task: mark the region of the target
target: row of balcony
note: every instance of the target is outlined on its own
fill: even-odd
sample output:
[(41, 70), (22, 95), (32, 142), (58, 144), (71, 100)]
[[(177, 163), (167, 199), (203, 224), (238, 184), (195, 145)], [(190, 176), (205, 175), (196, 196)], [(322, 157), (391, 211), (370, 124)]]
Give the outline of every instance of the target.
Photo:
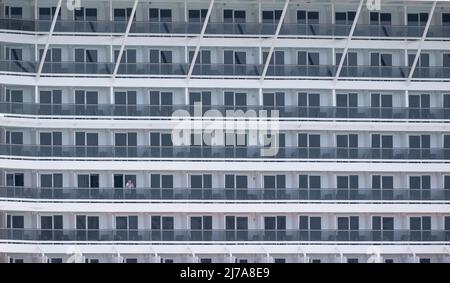
[(151, 241), (167, 241), (188, 242), (209, 241), (213, 242), (232, 241), (276, 241), (280, 242), (299, 241), (325, 242), (330, 241), (375, 242), (441, 242), (450, 240), (450, 231), (446, 230), (335, 230), (252, 230), (248, 229), (242, 230), (148, 230), (141, 229), (129, 230), (105, 230), (101, 229), (83, 230), (55, 229), (50, 230), (42, 229), (0, 229), (0, 240), (18, 241), (22, 240), (33, 241)]
[(48, 157), (83, 158), (180, 158), (204, 158), (213, 159), (217, 158), (262, 159), (332, 159), (391, 160), (450, 160), (450, 148), (365, 148), (361, 147), (357, 148), (323, 147), (310, 148), (296, 147), (288, 147), (236, 146), (81, 146), (63, 145), (59, 146), (35, 145), (22, 145), (0, 144), (0, 155), (5, 156)]
[(364, 119), (432, 119), (437, 120), (450, 119), (450, 108), (441, 108), (437, 107), (427, 108), (401, 107), (343, 107), (321, 106), (315, 107), (289, 106), (229, 105), (200, 105), (196, 106), (188, 105), (153, 105), (137, 104), (131, 105), (109, 104), (45, 104), (23, 103), (0, 102), (0, 113), (23, 115), (69, 116), (111, 116), (134, 117), (172, 117), (179, 110), (185, 110), (192, 118), (197, 114), (195, 109), (200, 109), (201, 115), (210, 110), (218, 111), (223, 117), (227, 117), (227, 111), (255, 111), (254, 115), (259, 116), (262, 111), (267, 111), (267, 117), (292, 118), (324, 118), (337, 119), (341, 118)]
[[(200, 34), (203, 26), (202, 22), (157, 22), (133, 21), (130, 30), (130, 34), (180, 35), (180, 36)], [(277, 27), (277, 23), (229, 23), (209, 22), (205, 31), (205, 35), (254, 36), (266, 37), (275, 35)], [(279, 35), (300, 37), (304, 36), (311, 37), (315, 36), (328, 37), (345, 37), (349, 35), (351, 28), (351, 24), (308, 24), (284, 23), (281, 27)], [(127, 21), (83, 21), (57, 20), (54, 30), (55, 33), (97, 33), (102, 34), (121, 33), (125, 33), (127, 25)], [(421, 37), (424, 31), (424, 26), (392, 25), (367, 25), (357, 24), (353, 36), (358, 37), (388, 37), (400, 38), (404, 37), (413, 38)], [(52, 22), (47, 20), (34, 20), (12, 19), (4, 18), (0, 20), (0, 29), (9, 30), (44, 33), (49, 32)], [(431, 38), (450, 38), (450, 26), (431, 25), (428, 31), (427, 36)]]
[(219, 201), (223, 200), (230, 201), (236, 200), (261, 201), (267, 200), (274, 201), (322, 201), (324, 200), (329, 201), (333, 200), (342, 201), (386, 201), (394, 200), (405, 201), (425, 201), (429, 200), (444, 201), (450, 200), (450, 189), (401, 189), (357, 188), (353, 189), (345, 188), (332, 189), (326, 188), (309, 189), (289, 188), (280, 188), (276, 189), (270, 188), (213, 188), (209, 189), (201, 188), (93, 188), (51, 188), (29, 187), (0, 187), (0, 198), (31, 199), (76, 200), (192, 200)]
[[(183, 77), (188, 74), (190, 65), (185, 63), (121, 63), (118, 69), (117, 75), (150, 75), (154, 76), (159, 75), (179, 77)], [(87, 62), (45, 62), (42, 69), (42, 73), (47, 74), (87, 74), (103, 76), (112, 75), (115, 67), (115, 63)], [(264, 65), (260, 64), (195, 64), (193, 69), (192, 76), (232, 76), (259, 77), (263, 75)], [(339, 66), (333, 65), (286, 65), (270, 65), (265, 75), (269, 77), (335, 77)], [(343, 66), (340, 73), (340, 77), (349, 78), (353, 77), (368, 78), (404, 79), (408, 77), (410, 72), (410, 67), (404, 66), (361, 66)], [(0, 71), (5, 72), (36, 73), (38, 69), (39, 63), (27, 61), (0, 60)], [(435, 67), (416, 67), (412, 78), (437, 79), (450, 79), (450, 67), (445, 67), (437, 66)]]

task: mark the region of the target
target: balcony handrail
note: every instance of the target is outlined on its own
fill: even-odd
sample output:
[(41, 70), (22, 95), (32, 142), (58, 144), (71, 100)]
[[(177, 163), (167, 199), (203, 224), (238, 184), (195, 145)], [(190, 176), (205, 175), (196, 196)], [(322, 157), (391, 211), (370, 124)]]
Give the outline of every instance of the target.
[(278, 110), (278, 117), (283, 118), (317, 118), (322, 119), (326, 118), (331, 119), (339, 118), (350, 119), (414, 119), (439, 120), (450, 119), (450, 108), (438, 107), (421, 108), (417, 107), (373, 107), (367, 106), (349, 107), (327, 106), (299, 106), (295, 105), (277, 106), (247, 105), (204, 105), (198, 106), (182, 104), (163, 104), (159, 105), (145, 104), (82, 104), (66, 103), (58, 104), (15, 102), (0, 102), (0, 113), (24, 115), (85, 116), (115, 116), (138, 117), (169, 117), (173, 115), (176, 110), (184, 110), (192, 112), (199, 107), (203, 110), (215, 109), (213, 110), (223, 111), (226, 117), (226, 111), (230, 110), (234, 111), (241, 110), (245, 111), (249, 110), (262, 111)]
[[(437, 107), (433, 106), (427, 107), (405, 107), (361, 106), (354, 107), (350, 106), (345, 107), (341, 106), (308, 106), (286, 105), (282, 106), (262, 105), (234, 105), (212, 104), (210, 105), (200, 105), (200, 107), (209, 108), (217, 108), (238, 109), (247, 108), (251, 109), (255, 108), (266, 109), (284, 109), (288, 108), (311, 109), (338, 109), (363, 110), (367, 109), (384, 110), (450, 110), (450, 107)], [(191, 108), (195, 107), (194, 105), (178, 104), (162, 104), (158, 105), (150, 104), (113, 104), (107, 103), (87, 104), (65, 103), (60, 104), (42, 103), (13, 102), (0, 101), (0, 105), (31, 106), (52, 106), (56, 107), (67, 106), (94, 107), (104, 107), (108, 106), (115, 107), (152, 107), (168, 107)]]
[(427, 189), (383, 188), (313, 188), (309, 189), (303, 188), (221, 188), (217, 187), (211, 188), (190, 188), (186, 187), (168, 188), (149, 188), (143, 187), (129, 188), (125, 187), (121, 188), (104, 187), (92, 188), (70, 187), (47, 187), (13, 186), (2, 186), (0, 189), (0, 198), (49, 199), (55, 199), (59, 200), (68, 199), (93, 200), (165, 200), (205, 200), (209, 201), (216, 200), (241, 200), (246, 201), (259, 200), (296, 201), (294, 200), (331, 201), (335, 200), (362, 201), (446, 201), (450, 200), (450, 189), (434, 188)]
[(270, 242), (274, 241), (281, 242), (306, 241), (309, 242), (446, 242), (450, 240), (450, 231), (434, 229), (432, 230), (407, 230), (403, 229), (385, 230), (362, 229), (358, 230), (344, 230), (332, 229), (310, 230), (288, 229), (178, 229), (57, 229), (4, 228), (0, 230), (0, 240), (14, 240), (19, 241), (23, 240), (46, 241), (127, 241), (183, 242), (186, 241), (190, 242), (205, 241), (209, 242), (216, 241), (242, 241), (249, 242), (253, 241)]
[(406, 191), (415, 190), (422, 190), (435, 191), (439, 190), (444, 191), (448, 191), (450, 194), (450, 188), (406, 188), (371, 188), (367, 187), (351, 188), (331, 188), (327, 187), (315, 188), (301, 188), (297, 187), (275, 188), (259, 188), (255, 187), (237, 188), (216, 187), (206, 188), (175, 187), (163, 187), (159, 188), (143, 187), (134, 187), (130, 188), (125, 186), (123, 187), (72, 187), (68, 186), (58, 187), (53, 187), (9, 186), (0, 186), (0, 190), (5, 189), (34, 189), (38, 190), (42, 189), (55, 190), (65, 189), (72, 190), (97, 190), (101, 189), (112, 190), (121, 190), (125, 189), (140, 190), (203, 190), (216, 190), (220, 191), (227, 190), (245, 191), (258, 190), (265, 191), (269, 190), (292, 191), (304, 190), (313, 191), (318, 191), (322, 192), (331, 191), (341, 190), (358, 191), (362, 192), (366, 191), (383, 190), (402, 190)]
[(186, 146), (161, 146), (139, 145), (118, 146), (110, 145), (91, 146), (87, 145), (46, 145), (0, 144), (0, 155), (5, 156), (53, 157), (71, 157), (75, 158), (98, 157), (129, 158), (242, 158), (256, 158), (271, 159), (275, 158), (288, 159), (352, 159), (401, 160), (450, 160), (450, 148), (407, 148), (403, 147), (385, 148), (351, 147), (303, 147), (287, 146), (285, 147), (273, 146), (272, 149), (277, 150), (274, 154), (268, 156), (263, 153), (262, 149), (269, 147), (260, 146), (223, 146), (202, 146), (198, 145)]
[[(268, 67), (285, 67), (308, 68), (312, 68), (327, 67), (336, 68), (338, 65), (328, 64), (319, 64), (313, 65), (309, 64), (305, 65), (299, 64), (274, 64), (270, 63)], [(342, 67), (347, 68), (352, 68), (359, 69), (357, 68), (365, 69), (363, 68), (384, 69), (394, 69), (396, 68), (408, 70), (411, 68), (409, 66), (401, 65), (381, 66), (365, 65), (357, 64), (359, 65), (346, 65)], [(94, 65), (111, 64), (115, 64), (115, 62), (104, 61), (92, 62), (79, 62), (72, 60), (68, 60), (64, 61), (47, 61), (43, 63), (50, 65), (63, 64), (77, 64)], [(206, 64), (196, 63), (195, 66), (203, 67), (216, 66), (225, 66), (246, 67), (263, 66), (263, 64), (254, 63), (254, 64), (246, 63), (248, 64), (218, 63)], [(146, 65), (159, 65), (163, 66), (176, 65), (188, 65), (188, 63), (182, 62), (162, 63), (164, 62), (158, 63), (145, 62), (127, 63), (121, 62), (120, 65), (129, 65), (133, 66)], [(0, 62), (21, 63), (30, 63), (35, 64), (39, 62), (28, 60), (8, 60), (2, 59)], [(442, 69), (449, 70), (450, 67), (444, 66), (429, 66), (427, 67), (417, 66), (417, 68), (426, 69)]]
[[(59, 19), (59, 17), (56, 22), (56, 28), (55, 32), (75, 32), (114, 33), (123, 33), (127, 21), (87, 20)], [(174, 21), (157, 21), (159, 22), (138, 19), (133, 21), (132, 26), (131, 33), (150, 33), (199, 34), (202, 23), (198, 22)], [(291, 22), (285, 22), (282, 26), (281, 35), (304, 35), (313, 36), (317, 35), (321, 36), (325, 35), (334, 36), (347, 36), (351, 25), (342, 23), (333, 24), (331, 23), (310, 23), (306, 24)], [(369, 35), (373, 36), (392, 37), (421, 37), (420, 31), (423, 31), (424, 26), (398, 25), (383, 25), (357, 24), (356, 29), (355, 37)], [(222, 34), (213, 28), (218, 26), (229, 27), (239, 26), (248, 27), (257, 27), (249, 29), (239, 29), (236, 31), (224, 30), (223, 34), (235, 34), (260, 35), (269, 35), (274, 34), (277, 23), (244, 22), (240, 23), (227, 23), (216, 21), (210, 21), (205, 34)], [(0, 28), (5, 25), (7, 30), (21, 30), (35, 32), (47, 32), (52, 20), (14, 19), (0, 17)], [(450, 28), (440, 25), (433, 25), (429, 28), (433, 31), (437, 29), (442, 33), (442, 30), (450, 30)], [(149, 27), (163, 25), (167, 27), (162, 30), (153, 30)], [(196, 30), (189, 30), (188, 26), (197, 26)], [(262, 27), (273, 27), (268, 31), (264, 31)], [(177, 26), (177, 30), (170, 30), (170, 26)], [(386, 33), (388, 31), (396, 31), (392, 34)], [(319, 31), (309, 30), (311, 27), (318, 30)], [(364, 31), (363, 35), (358, 34), (361, 30)], [(298, 28), (292, 31), (292, 27)], [(412, 30), (417, 32), (410, 34)], [(136, 27), (143, 27), (141, 30)], [(377, 34), (372, 33), (377, 30)], [(15, 23), (14, 25), (8, 23)], [(291, 32), (285, 32), (291, 30)]]
[[(271, 78), (275, 77), (279, 78), (296, 77), (304, 77), (325, 78), (334, 76), (337, 68), (336, 65), (329, 64), (309, 65), (287, 64), (269, 64), (267, 72), (267, 77)], [(186, 76), (188, 64), (183, 62), (171, 63), (160, 63), (141, 62), (137, 63), (119, 63), (118, 76), (135, 75), (149, 75), (154, 76), (158, 75), (182, 77)], [(111, 75), (114, 62), (86, 62), (62, 61), (60, 62), (44, 62), (42, 74), (54, 74), (63, 75), (70, 74)], [(192, 76), (208, 77), (221, 76), (258, 77), (261, 75), (263, 66), (260, 64), (233, 64), (216, 63), (212, 64), (195, 64)], [(405, 79), (409, 73), (410, 67), (397, 65), (395, 66), (378, 66), (359, 65), (355, 66), (343, 66), (341, 77), (344, 78), (352, 77), (357, 78), (384, 78), (396, 80)], [(415, 70), (412, 78), (435, 79), (450, 79), (450, 67), (440, 66), (433, 66), (429, 67), (420, 67)], [(24, 61), (0, 60), (0, 71), (7, 72), (31, 73), (32, 74), (36, 73), (37, 62)]]
[[(94, 149), (99, 148), (130, 148), (169, 149), (190, 148), (197, 149), (201, 148), (206, 149), (229, 149), (233, 148), (238, 149), (262, 149), (268, 147), (257, 145), (215, 145), (211, 146), (203, 145), (185, 145), (179, 146), (175, 145), (171, 146), (163, 146), (141, 145), (126, 145), (122, 146), (116, 145), (53, 145), (31, 144), (10, 144), (0, 143), (0, 147), (25, 147), (48, 148), (90, 148)], [(306, 147), (296, 146), (275, 146), (272, 148), (281, 149), (292, 149), (317, 150), (376, 150), (374, 151), (383, 150), (403, 150), (426, 151), (441, 150), (450, 151), (450, 148), (434, 147), (421, 148), (401, 147), (358, 147), (326, 147), (322, 146), (318, 147), (310, 146)]]

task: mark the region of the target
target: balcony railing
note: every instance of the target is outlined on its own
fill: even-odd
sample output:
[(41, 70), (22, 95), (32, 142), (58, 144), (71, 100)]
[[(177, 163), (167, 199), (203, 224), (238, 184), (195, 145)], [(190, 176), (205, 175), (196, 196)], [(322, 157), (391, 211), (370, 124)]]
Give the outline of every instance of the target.
[(336, 73), (337, 67), (333, 65), (290, 65), (285, 64), (285, 65), (268, 65), (266, 76), (271, 77), (292, 77), (290, 76), (297, 77), (334, 77)]
[(180, 63), (181, 64), (173, 63), (156, 64), (150, 63), (137, 63), (139, 64), (127, 63), (128, 64), (120, 63), (117, 72), (118, 75), (165, 75), (180, 76), (184, 76), (188, 73), (189, 65)]
[(42, 69), (42, 73), (59, 74), (90, 74), (107, 75), (111, 75), (114, 69), (114, 64), (105, 62), (44, 62)]
[(310, 148), (288, 147), (275, 147), (269, 152), (269, 147), (251, 146), (79, 146), (65, 145), (61, 146), (0, 144), (0, 155), (7, 156), (52, 157), (81, 158), (204, 158), (213, 159), (217, 158), (270, 159), (337, 159), (386, 160), (450, 160), (450, 148), (392, 148), (388, 149), (384, 148), (347, 148), (325, 147)]
[(338, 201), (446, 201), (450, 200), (450, 189), (370, 189), (366, 188), (352, 189), (335, 189), (322, 188), (318, 189), (280, 188), (276, 189), (268, 188), (264, 189), (260, 188), (247, 188), (243, 189), (225, 188), (198, 189), (192, 188), (66, 188), (18, 187), (0, 187), (0, 198), (31, 199), (76, 200), (188, 200), (222, 201), (225, 200), (232, 201), (236, 200), (243, 201), (329, 201), (337, 200)]
[(351, 29), (351, 25), (334, 24), (301, 24), (283, 23), (283, 24), (280, 30), (280, 36), (320, 36), (345, 37), (349, 35)]
[(305, 241), (318, 242), (442, 242), (450, 240), (450, 231), (444, 230), (421, 230), (417, 231), (405, 230), (249, 230), (147, 230), (138, 229), (132, 230), (108, 230), (98, 229), (82, 230), (54, 229), (50, 230), (42, 229), (0, 229), (0, 240), (7, 240), (48, 241), (153, 241), (157, 242), (161, 241), (192, 242), (207, 242), (212, 241), (217, 242), (228, 241), (271, 242), (275, 241), (280, 242)]
[[(239, 35), (262, 36), (270, 36), (274, 35), (277, 27), (277, 23), (258, 23), (254, 22), (234, 23), (209, 22), (205, 33), (208, 35)], [(54, 32), (61, 33), (124, 33), (127, 25), (127, 21), (89, 21), (57, 20), (55, 27)], [(163, 22), (133, 21), (130, 32), (133, 34), (200, 34), (203, 23), (197, 22)], [(341, 37), (348, 36), (352, 25), (340, 24), (308, 24), (284, 23), (280, 31), (280, 36), (320, 36)], [(382, 37), (386, 38), (393, 37), (421, 37), (425, 26), (365, 25), (357, 24), (354, 33), (354, 37)], [(49, 32), (52, 21), (45, 20), (11, 19), (3, 18), (0, 21), (0, 29), (31, 32)], [(428, 33), (428, 37), (446, 38), (450, 37), (450, 28), (446, 26), (436, 25), (431, 25)]]
[(193, 76), (248, 76), (257, 77), (261, 75), (264, 66), (256, 64), (199, 64), (195, 64), (192, 73)]
[[(42, 73), (47, 74), (80, 74), (103, 75), (112, 75), (116, 63), (104, 62), (44, 62), (42, 69)], [(164, 64), (140, 63), (138, 64), (120, 64), (117, 74), (120, 75), (128, 74), (135, 75), (164, 75), (185, 76), (187, 73), (188, 64)], [(39, 63), (27, 61), (18, 61), (0, 60), (0, 71), (7, 72), (35, 73), (37, 72)]]
[(38, 68), (38, 64), (34, 62), (28, 61), (8, 60), (0, 60), (0, 71), (5, 72), (9, 72), (30, 73), (36, 73)]
[[(37, 24), (35, 20), (14, 19), (4, 18), (0, 18), (0, 29), (7, 30), (24, 31), (29, 32), (33, 32), (38, 31), (37, 28)], [(50, 30), (50, 26), (48, 26), (48, 28), (44, 31), (47, 32)]]
[(431, 25), (429, 28), (427, 35), (427, 37), (432, 38), (450, 38), (450, 26), (435, 26)]
[(399, 79), (408, 77), (410, 68), (405, 66), (343, 66), (341, 70), (340, 77), (348, 78), (349, 77), (355, 77), (376, 78), (394, 78)]
[[(104, 62), (44, 62), (42, 70), (42, 74), (77, 74), (100, 75), (112, 75), (116, 63)], [(120, 63), (118, 70), (117, 75), (141, 75), (155, 76), (159, 75), (184, 77), (188, 74), (189, 64), (183, 63)], [(254, 77), (260, 77), (263, 73), (264, 66), (259, 64), (195, 64), (193, 69), (192, 76), (197, 77), (213, 76)], [(326, 77), (330, 78), (336, 76), (337, 66), (333, 65), (285, 65), (269, 65), (265, 75), (270, 78), (289, 77)], [(411, 68), (404, 66), (343, 66), (340, 75), (341, 78), (386, 78), (386, 80), (397, 79), (407, 79)], [(39, 64), (35, 62), (25, 61), (16, 61), (0, 60), (0, 71), (7, 72), (36, 73)], [(450, 67), (418, 67), (413, 74), (413, 78), (418, 79), (450, 79)]]
[(226, 23), (210, 22), (207, 26), (205, 34), (210, 35), (242, 35), (265, 36), (272, 36), (276, 33), (277, 24), (271, 23)]
[(450, 67), (416, 67), (413, 74), (413, 78), (436, 79), (445, 79), (450, 78)]
[(395, 38), (404, 37), (413, 37), (417, 38), (422, 36), (425, 28), (424, 26), (404, 26), (382, 25), (365, 25), (357, 24), (354, 32), (353, 36), (358, 37), (397, 37)]
[[(187, 111), (191, 117), (197, 116), (196, 109), (202, 114), (209, 110), (219, 111), (224, 118), (231, 114), (227, 111), (242, 111), (248, 114), (247, 111), (253, 110), (256, 116), (260, 117), (261, 111), (266, 111), (267, 117), (275, 117), (276, 113), (281, 118), (347, 119), (399, 119), (418, 120), (422, 119), (431, 120), (441, 120), (450, 119), (450, 108), (439, 108), (435, 107), (429, 108), (397, 107), (338, 107), (322, 106), (316, 107), (288, 106), (270, 106), (248, 105), (244, 106), (206, 105), (201, 106), (179, 105), (149, 105), (141, 104), (131, 105), (109, 104), (46, 104), (24, 103), (0, 102), (0, 113), (8, 114), (27, 115), (66, 116), (110, 116), (133, 117), (172, 117), (175, 111), (182, 110)], [(235, 117), (239, 117), (237, 112)], [(270, 111), (278, 111), (275, 113)]]

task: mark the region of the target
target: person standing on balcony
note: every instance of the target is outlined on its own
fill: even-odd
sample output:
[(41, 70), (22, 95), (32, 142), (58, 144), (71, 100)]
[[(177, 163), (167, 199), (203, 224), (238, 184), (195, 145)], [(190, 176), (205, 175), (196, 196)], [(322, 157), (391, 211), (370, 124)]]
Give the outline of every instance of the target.
[(133, 184), (132, 180), (129, 179), (126, 184), (126, 188), (130, 189), (134, 188), (134, 182)]

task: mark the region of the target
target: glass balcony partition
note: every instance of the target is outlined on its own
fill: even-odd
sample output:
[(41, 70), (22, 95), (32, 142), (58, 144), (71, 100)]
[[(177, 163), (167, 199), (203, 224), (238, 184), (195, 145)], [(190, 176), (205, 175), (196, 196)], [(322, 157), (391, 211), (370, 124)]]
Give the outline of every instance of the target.
[(429, 28), (427, 35), (427, 38), (443, 38), (447, 39), (450, 38), (450, 26), (443, 25), (439, 25), (433, 26), (435, 25), (431, 25)]
[[(5, 30), (12, 30), (30, 32), (38, 31), (37, 29), (37, 25), (36, 21), (32, 20), (17, 19), (7, 18), (1, 18), (0, 21), (0, 29)], [(49, 30), (48, 28), (47, 31)]]
[[(236, 239), (229, 236), (230, 231), (217, 229), (209, 230), (164, 230), (165, 237), (162, 239), (159, 231), (139, 229), (106, 230), (102, 229), (95, 229), (95, 233), (91, 233), (90, 237), (80, 237), (80, 230), (58, 229), (51, 230), (6, 228), (8, 229), (0, 229), (0, 239), (20, 241), (26, 240), (31, 241), (110, 241), (118, 242), (129, 241), (141, 241), (162, 242), (160, 241), (195, 242), (234, 241)], [(448, 231), (444, 230), (417, 231), (403, 230), (394, 230), (390, 231), (382, 230), (328, 230), (324, 229), (320, 230), (258, 230), (247, 229), (243, 230), (238, 230), (239, 234), (239, 241), (252, 242), (270, 242), (275, 241), (279, 243), (286, 242), (297, 242), (301, 241), (310, 242), (417, 242), (438, 242), (448, 241)]]
[(331, 77), (335, 76), (336, 72), (336, 66), (330, 65), (269, 65), (267, 71), (266, 76), (269, 77)]
[(337, 24), (333, 25), (329, 24), (296, 24), (284, 23), (280, 30), (280, 36), (326, 36), (341, 37), (345, 37), (349, 35), (351, 27), (351, 25), (345, 25)]
[(424, 30), (424, 26), (406, 26), (384, 25), (365, 25), (357, 24), (353, 36), (356, 37), (381, 37), (379, 38), (394, 37), (398, 38), (407, 37), (418, 38), (422, 37)]
[(390, 78), (399, 79), (403, 79), (408, 77), (409, 73), (409, 67), (403, 66), (343, 66), (341, 70), (340, 77), (346, 78), (350, 77), (367, 78), (383, 78), (392, 79)]
[(248, 188), (244, 189), (234, 188), (215, 188), (201, 189), (179, 188), (72, 188), (52, 188), (22, 187), (0, 187), (0, 198), (21, 199), (82, 200), (134, 200), (134, 199), (155, 201), (168, 200), (205, 200), (232, 201), (236, 200), (259, 201), (370, 201), (376, 202), (379, 201), (450, 201), (450, 193), (444, 189), (434, 188), (418, 194), (415, 190), (398, 188), (389, 190), (383, 189), (357, 188), (359, 189), (341, 189), (331, 188), (309, 189), (288, 188), (278, 189)]
[(28, 61), (8, 60), (0, 60), (0, 71), (7, 72), (29, 73), (32, 74), (37, 72), (38, 63), (37, 65), (35, 62)]
[[(135, 75), (146, 76), (156, 76), (160, 75), (185, 77), (188, 73), (190, 65), (183, 63), (120, 63), (117, 74), (119, 76)], [(195, 64), (192, 73), (192, 77), (212, 77), (217, 76), (222, 77), (226, 76), (241, 77), (259, 77), (263, 74), (264, 65), (256, 64)], [(337, 66), (333, 65), (304, 65), (271, 64), (267, 67), (266, 78), (271, 79), (283, 77), (287, 78), (296, 77), (308, 77), (333, 78), (336, 74)], [(340, 73), (340, 79), (357, 78), (371, 78), (391, 80), (404, 80), (408, 78), (411, 67), (401, 66), (343, 66)], [(45, 62), (42, 70), (42, 74), (62, 74), (112, 75), (116, 63), (104, 62)], [(7, 72), (15, 72), (36, 74), (40, 62), (4, 60), (0, 60), (0, 71)], [(441, 79), (445, 80), (450, 79), (450, 67), (444, 67), (436, 66), (434, 67), (416, 67), (413, 76), (414, 79)]]
[(45, 62), (43, 66), (42, 73), (59, 74), (91, 74), (108, 75), (112, 74), (114, 68), (114, 64), (110, 63), (90, 62)]
[(417, 66), (414, 71), (413, 76), (413, 78), (436, 79), (450, 79), (450, 67), (421, 67)]
[(442, 148), (426, 148), (422, 149), (398, 148), (394, 148), (389, 150), (388, 154), (380, 154), (380, 148), (343, 148), (327, 147), (313, 148), (283, 147), (275, 148), (275, 153), (270, 156), (263, 154), (263, 149), (268, 147), (250, 146), (149, 146), (136, 146), (123, 148), (115, 146), (84, 146), (81, 148), (89, 150), (77, 150), (78, 146), (52, 145), (22, 145), (0, 144), (0, 154), (6, 156), (51, 157), (85, 158), (89, 157), (104, 158), (213, 158), (245, 158), (280, 159), (351, 159), (355, 160), (359, 159), (364, 160), (370, 159), (375, 160), (448, 160), (450, 149)]
[[(163, 34), (196, 35), (200, 34), (203, 24), (202, 22), (187, 22), (177, 21), (159, 22), (141, 21), (133, 21), (130, 31), (131, 34)], [(93, 21), (58, 19), (55, 26), (54, 32), (59, 33), (124, 33), (127, 25), (127, 21), (105, 21), (93, 20)], [(343, 37), (348, 36), (351, 28), (351, 24), (339, 24), (311, 23), (307, 24), (301, 23), (284, 23), (281, 28), (280, 32), (280, 36), (314, 36)], [(209, 22), (205, 34), (208, 35), (238, 35), (261, 36), (270, 36), (274, 35), (277, 27), (277, 23), (265, 23), (249, 22), (235, 23)], [(424, 26), (382, 25), (369, 25), (357, 24), (354, 33), (353, 37), (406, 38), (420, 38), (424, 30)], [(30, 32), (37, 32), (44, 33), (50, 30), (51, 24), (51, 20), (12, 19), (7, 18), (0, 18), (0, 29)], [(431, 25), (428, 32), (428, 38), (449, 38), (450, 30), (447, 26), (437, 25)]]
[[(316, 107), (290, 106), (265, 106), (249, 105), (245, 106), (221, 105), (205, 106), (204, 110), (213, 109), (220, 112), (224, 117), (229, 110), (235, 111), (240, 110), (244, 111), (253, 110), (260, 114), (258, 111), (265, 110), (270, 114), (270, 111), (278, 111), (278, 116), (282, 118), (296, 118), (303, 119), (307, 118), (334, 119), (401, 119), (418, 120), (423, 119), (430, 120), (441, 120), (450, 119), (450, 108), (427, 108), (425, 112), (421, 108), (403, 107), (336, 107), (320, 106)], [(39, 104), (30, 103), (0, 102), (0, 113), (11, 114), (36, 115), (61, 116), (115, 116), (119, 117), (123, 116), (132, 117), (170, 117), (176, 110), (185, 110), (190, 113), (194, 113), (194, 106), (184, 105), (147, 105), (143, 104), (135, 105), (122, 105), (118, 106), (113, 104), (57, 104), (59, 105), (41, 103)]]
[(253, 77), (262, 75), (263, 66), (255, 64), (254, 65), (248, 64), (195, 64), (193, 69), (192, 76), (253, 76)]

